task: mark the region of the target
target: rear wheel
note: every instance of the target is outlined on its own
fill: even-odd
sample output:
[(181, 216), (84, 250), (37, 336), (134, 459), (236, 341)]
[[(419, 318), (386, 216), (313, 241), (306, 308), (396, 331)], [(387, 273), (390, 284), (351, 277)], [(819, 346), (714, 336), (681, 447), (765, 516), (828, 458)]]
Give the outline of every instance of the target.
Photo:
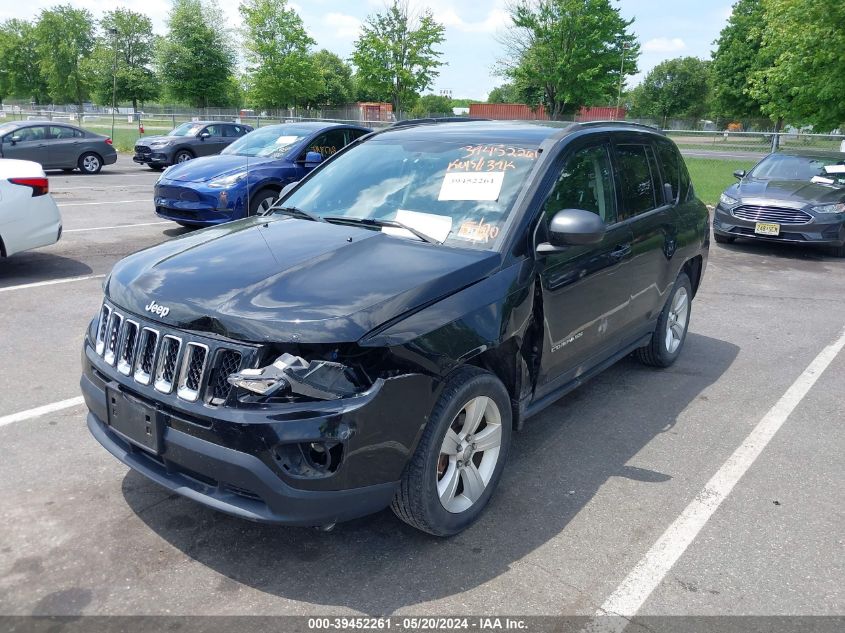
[(509, 449), (512, 423), (509, 396), (503, 384), (491, 373), (472, 367), (465, 367), (450, 378), (431, 414), (426, 428), (413, 457), (406, 467), (391, 507), (398, 518), (416, 528), (437, 536), (453, 535), (469, 527), (480, 515), (489, 501), (501, 475)]
[(250, 216), (265, 214), (277, 200), (279, 196), (278, 192), (268, 189), (261, 190), (251, 197), (250, 204)]
[(714, 233), (714, 237), (716, 242), (722, 244), (730, 244), (734, 242), (736, 238), (728, 236), (721, 235), (717, 233)]
[(100, 156), (92, 152), (82, 154), (78, 161), (78, 166), (81, 172), (85, 174), (97, 174), (102, 168), (102, 160)]
[(194, 158), (193, 154), (189, 151), (185, 150), (180, 150), (175, 154), (174, 159), (174, 163), (178, 164), (186, 162)]
[(686, 273), (682, 272), (677, 278), (667, 301), (658, 318), (657, 324), (651, 340), (648, 345), (640, 348), (636, 351), (638, 359), (646, 365), (658, 367), (667, 367), (673, 364), (680, 354), (684, 344), (687, 332), (691, 310), (692, 291), (690, 281)]

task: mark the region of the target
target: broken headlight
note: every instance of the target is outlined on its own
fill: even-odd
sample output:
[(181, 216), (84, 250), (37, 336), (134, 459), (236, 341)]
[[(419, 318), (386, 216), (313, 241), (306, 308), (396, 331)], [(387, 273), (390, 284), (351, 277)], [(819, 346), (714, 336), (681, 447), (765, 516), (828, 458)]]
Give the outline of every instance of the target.
[(288, 392), (315, 399), (328, 400), (349, 397), (361, 393), (364, 389), (357, 382), (352, 369), (340, 363), (325, 360), (307, 361), (301, 357), (284, 352), (270, 365), (259, 368), (251, 368), (229, 375), (227, 379), (230, 384), (263, 396), (273, 396)]

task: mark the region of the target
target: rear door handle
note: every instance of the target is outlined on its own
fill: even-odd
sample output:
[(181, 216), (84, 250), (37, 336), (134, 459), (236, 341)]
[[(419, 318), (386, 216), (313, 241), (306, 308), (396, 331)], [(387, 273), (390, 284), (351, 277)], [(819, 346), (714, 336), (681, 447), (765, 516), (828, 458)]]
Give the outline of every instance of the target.
[(622, 260), (624, 258), (632, 252), (632, 248), (630, 243), (617, 245), (609, 254), (610, 258), (616, 261)]

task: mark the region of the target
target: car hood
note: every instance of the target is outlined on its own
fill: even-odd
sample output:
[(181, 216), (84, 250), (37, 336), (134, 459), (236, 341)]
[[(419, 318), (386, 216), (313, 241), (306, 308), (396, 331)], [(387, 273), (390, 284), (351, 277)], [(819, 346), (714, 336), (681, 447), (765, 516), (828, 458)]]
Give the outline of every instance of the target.
[[(486, 278), (500, 265), (501, 256), (494, 252), (442, 247), (365, 229), (278, 216), (274, 218), (252, 218), (202, 230), (126, 257), (114, 267), (106, 286), (106, 294), (119, 308), (182, 329), (208, 332), (247, 342), (343, 343), (356, 341), (377, 327)], [(152, 302), (170, 309), (163, 318), (145, 309)]]
[(828, 185), (818, 184), (807, 181), (763, 180), (748, 179), (734, 185), (727, 193), (743, 202), (758, 201), (776, 201), (798, 207), (808, 204), (816, 205), (834, 203), (845, 199), (845, 189)]
[(245, 169), (254, 167), (278, 160), (265, 157), (251, 157), (231, 154), (233, 155), (216, 155), (199, 158), (174, 165), (167, 170), (165, 177), (170, 180), (189, 182), (203, 182)]
[(164, 135), (158, 136), (145, 136), (137, 140), (135, 144), (137, 146), (149, 146), (151, 143), (161, 141), (175, 141), (184, 140), (191, 137), (175, 137)]

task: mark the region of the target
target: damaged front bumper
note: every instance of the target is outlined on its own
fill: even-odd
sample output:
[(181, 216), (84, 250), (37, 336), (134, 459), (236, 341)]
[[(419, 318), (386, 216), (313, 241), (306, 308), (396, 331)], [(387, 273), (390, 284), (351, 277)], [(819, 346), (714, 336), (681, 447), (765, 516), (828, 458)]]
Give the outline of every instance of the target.
[(126, 465), (172, 491), (210, 507), (245, 519), (290, 525), (324, 525), (374, 513), (388, 506), (406, 464), (412, 455), (440, 389), (436, 379), (418, 373), (377, 380), (369, 390), (353, 397), (327, 401), (233, 404), (214, 406), (205, 401), (184, 402), (174, 395), (159, 394), (152, 385), (140, 385), (130, 376), (125, 376), (98, 354), (90, 332), (83, 345), (81, 389), (89, 410), (87, 421), (91, 433), (105, 448)]

